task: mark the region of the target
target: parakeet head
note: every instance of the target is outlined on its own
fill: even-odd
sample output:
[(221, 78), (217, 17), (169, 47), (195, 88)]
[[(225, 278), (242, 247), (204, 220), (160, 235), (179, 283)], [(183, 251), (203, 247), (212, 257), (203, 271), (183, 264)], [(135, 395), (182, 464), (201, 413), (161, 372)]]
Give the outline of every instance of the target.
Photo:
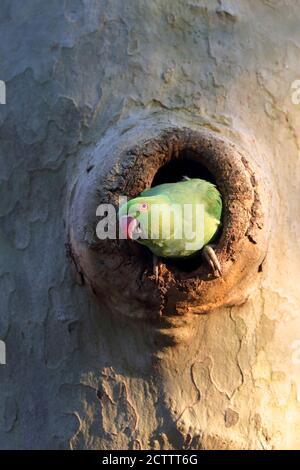
[(142, 242), (144, 240), (150, 239), (153, 232), (153, 214), (156, 213), (162, 218), (164, 213), (168, 207), (166, 200), (160, 196), (150, 196), (146, 197), (140, 196), (131, 200), (120, 208), (118, 218), (119, 218), (120, 230), (123, 237)]

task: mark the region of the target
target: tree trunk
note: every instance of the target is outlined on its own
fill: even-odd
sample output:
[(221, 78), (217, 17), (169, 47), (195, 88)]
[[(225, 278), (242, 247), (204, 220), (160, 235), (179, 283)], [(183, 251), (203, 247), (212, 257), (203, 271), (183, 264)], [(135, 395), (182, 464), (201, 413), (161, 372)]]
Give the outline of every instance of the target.
[[(300, 110), (295, 81), (300, 78), (299, 8), (293, 0), (223, 0), (151, 0), (74, 0), (46, 2), (42, 0), (2, 0), (0, 10), (0, 78), (6, 84), (6, 104), (0, 104), (0, 192), (1, 241), (0, 284), (1, 300), (0, 339), (6, 347), (6, 364), (0, 364), (0, 448), (145, 449), (257, 449), (300, 448), (299, 366), (300, 362), (300, 320), (299, 265), (300, 195), (299, 139)], [(267, 217), (272, 227), (267, 256), (259, 268), (259, 280), (251, 297), (241, 305), (221, 306), (205, 314), (184, 314), (176, 325), (165, 327), (115, 314), (108, 302), (95, 297), (83, 282), (82, 272), (75, 275), (71, 268), (67, 229), (69, 205), (73, 183), (89, 165), (90, 157), (108, 134), (113, 142), (122, 133), (150, 120), (159, 122), (184, 122), (185, 127), (213, 130), (259, 156), (256, 162), (264, 179), (270, 181), (272, 200)], [(111, 304), (119, 302), (117, 311), (122, 312), (122, 302), (111, 298)]]

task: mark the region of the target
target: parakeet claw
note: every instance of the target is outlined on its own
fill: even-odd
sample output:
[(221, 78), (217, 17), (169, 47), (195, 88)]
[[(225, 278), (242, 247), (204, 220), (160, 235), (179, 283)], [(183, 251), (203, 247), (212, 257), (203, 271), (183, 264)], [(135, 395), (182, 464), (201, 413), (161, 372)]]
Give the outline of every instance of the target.
[(159, 280), (160, 274), (161, 262), (159, 258), (155, 255), (153, 253), (153, 274), (155, 277), (155, 281), (158, 282)]
[(206, 260), (212, 269), (215, 275), (217, 272), (218, 277), (222, 277), (222, 272), (220, 263), (214, 250), (212, 245), (205, 245), (202, 251), (204, 259)]

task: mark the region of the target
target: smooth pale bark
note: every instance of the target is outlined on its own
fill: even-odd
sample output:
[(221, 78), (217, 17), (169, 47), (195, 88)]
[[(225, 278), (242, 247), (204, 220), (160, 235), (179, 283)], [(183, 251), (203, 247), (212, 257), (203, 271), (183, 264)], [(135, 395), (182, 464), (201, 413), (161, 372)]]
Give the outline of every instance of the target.
[[(300, 182), (299, 149), (300, 105), (292, 102), (292, 83), (300, 77), (299, 9), (296, 1), (262, 1), (97, 0), (37, 1), (2, 0), (0, 10), (0, 79), (6, 82), (7, 104), (0, 106), (0, 215), (1, 219), (0, 234), (0, 339), (6, 342), (7, 365), (0, 365), (0, 448), (163, 448), (299, 448), (300, 444), (300, 314), (299, 278), (300, 274)], [(253, 142), (269, 168), (273, 194), (273, 228), (260, 286), (251, 300), (242, 306), (193, 317), (188, 326), (175, 332), (179, 344), (167, 348), (168, 341), (150, 325), (109, 316), (84, 287), (77, 284), (66, 256), (65, 205), (69, 186), (83, 157), (98, 142), (108, 129), (126, 120), (131, 124), (156, 113), (182, 116), (193, 125), (200, 123), (211, 128), (222, 128), (222, 134)]]

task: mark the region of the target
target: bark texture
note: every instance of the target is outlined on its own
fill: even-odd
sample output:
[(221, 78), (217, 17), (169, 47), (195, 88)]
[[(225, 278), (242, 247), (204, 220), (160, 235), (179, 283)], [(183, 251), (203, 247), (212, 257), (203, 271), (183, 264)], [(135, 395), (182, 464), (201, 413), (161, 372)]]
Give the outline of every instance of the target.
[[(46, 2), (41, 0), (2, 0), (0, 10), (0, 79), (6, 81), (7, 105), (0, 105), (0, 257), (0, 339), (6, 342), (7, 365), (0, 365), (0, 448), (82, 448), (87, 449), (150, 448), (161, 449), (184, 448), (300, 448), (299, 361), (300, 317), (299, 273), (300, 185), (299, 149), (300, 107), (292, 103), (292, 84), (300, 75), (299, 7), (293, 0), (198, 0), (71, 0)], [(259, 286), (253, 299), (241, 306), (219, 309), (209, 314), (196, 316), (173, 329), (158, 329), (149, 324), (111, 315), (72, 274), (66, 251), (66, 203), (72, 182), (97, 145), (112, 129), (128, 128), (151, 117), (159, 120), (161, 116), (182, 119), (191, 127), (204, 126), (254, 149), (266, 163), (266, 177), (271, 180), (273, 225)]]

